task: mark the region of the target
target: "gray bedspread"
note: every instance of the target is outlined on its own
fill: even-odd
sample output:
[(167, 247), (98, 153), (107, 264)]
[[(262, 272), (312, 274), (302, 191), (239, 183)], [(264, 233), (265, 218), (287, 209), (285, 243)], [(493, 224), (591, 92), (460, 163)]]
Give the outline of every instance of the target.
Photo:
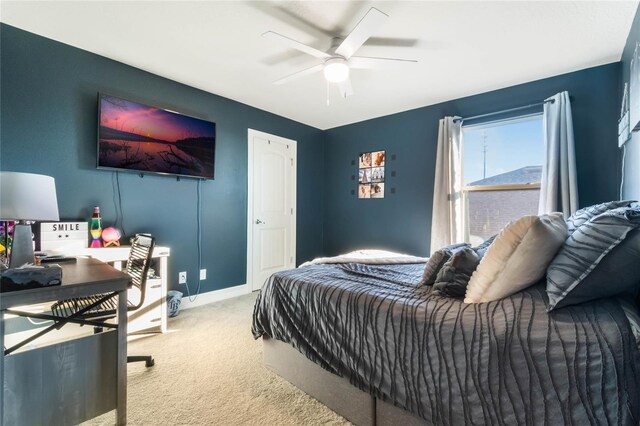
[(255, 338), (265, 335), (289, 343), (311, 360), (331, 372), (346, 378), (355, 386), (377, 397), (408, 410), (435, 425), (589, 425), (640, 425), (640, 352), (623, 307), (625, 300), (613, 298), (563, 308), (551, 313), (546, 311), (548, 301), (543, 282), (501, 301), (479, 304), (465, 304), (461, 301), (432, 294), (429, 286), (417, 287), (425, 264), (395, 265), (342, 264), (338, 265), (316, 265), (274, 274), (263, 287), (255, 305), (252, 331)]

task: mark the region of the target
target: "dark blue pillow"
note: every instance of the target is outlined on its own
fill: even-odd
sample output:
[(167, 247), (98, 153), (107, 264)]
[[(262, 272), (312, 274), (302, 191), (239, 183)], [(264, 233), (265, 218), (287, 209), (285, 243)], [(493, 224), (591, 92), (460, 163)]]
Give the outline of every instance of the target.
[(635, 203), (628, 207), (623, 207), (607, 211), (582, 224), (571, 234), (558, 254), (551, 263), (547, 271), (547, 293), (549, 297), (549, 310), (601, 298), (613, 296), (626, 292), (636, 291), (640, 281), (640, 205)]
[(629, 292), (632, 299), (640, 288), (640, 230), (635, 230), (628, 233), (625, 239), (607, 254), (588, 275), (584, 278), (565, 296), (554, 304), (553, 309), (581, 303), (599, 298), (608, 297)]

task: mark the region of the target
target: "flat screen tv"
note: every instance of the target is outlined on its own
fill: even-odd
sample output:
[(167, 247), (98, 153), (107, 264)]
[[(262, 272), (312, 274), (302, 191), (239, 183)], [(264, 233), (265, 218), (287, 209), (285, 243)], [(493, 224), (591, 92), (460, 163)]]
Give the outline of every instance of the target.
[(140, 173), (150, 173), (172, 175), (205, 179), (213, 179), (214, 175), (216, 123), (155, 107), (104, 94), (99, 94), (98, 156), (97, 165), (98, 169), (122, 170)]

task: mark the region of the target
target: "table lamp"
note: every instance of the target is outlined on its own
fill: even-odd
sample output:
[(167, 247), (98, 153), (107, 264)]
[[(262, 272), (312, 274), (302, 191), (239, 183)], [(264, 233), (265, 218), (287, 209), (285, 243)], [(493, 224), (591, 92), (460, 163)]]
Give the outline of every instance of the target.
[(13, 268), (34, 262), (34, 256), (31, 225), (23, 222), (27, 221), (59, 221), (59, 216), (54, 177), (30, 173), (8, 172), (0, 172), (0, 219), (17, 221), (14, 231), (9, 267)]

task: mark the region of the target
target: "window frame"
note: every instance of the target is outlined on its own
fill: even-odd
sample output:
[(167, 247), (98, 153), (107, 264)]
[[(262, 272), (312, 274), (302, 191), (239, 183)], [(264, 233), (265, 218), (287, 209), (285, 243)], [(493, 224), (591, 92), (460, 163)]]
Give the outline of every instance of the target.
[[(470, 185), (462, 184), (460, 191), (460, 195), (462, 203), (463, 215), (462, 222), (464, 239), (468, 242), (470, 238), (470, 223), (468, 211), (468, 194), (474, 192), (486, 192), (530, 190), (541, 190), (541, 181), (534, 183), (506, 184), (480, 185)], [(461, 126), (462, 139), (461, 156), (461, 168), (462, 180), (464, 183), (464, 151), (465, 147), (464, 134), (465, 128), (484, 127), (498, 126), (504, 123), (505, 124), (528, 120), (532, 120), (535, 118), (543, 118), (543, 112), (538, 112), (491, 121), (475, 123)]]
[(470, 186), (466, 185), (462, 187), (462, 192), (468, 192), (491, 191), (502, 191), (525, 190), (533, 190), (541, 188), (541, 183), (536, 183), (510, 184), (486, 185), (476, 185)]

